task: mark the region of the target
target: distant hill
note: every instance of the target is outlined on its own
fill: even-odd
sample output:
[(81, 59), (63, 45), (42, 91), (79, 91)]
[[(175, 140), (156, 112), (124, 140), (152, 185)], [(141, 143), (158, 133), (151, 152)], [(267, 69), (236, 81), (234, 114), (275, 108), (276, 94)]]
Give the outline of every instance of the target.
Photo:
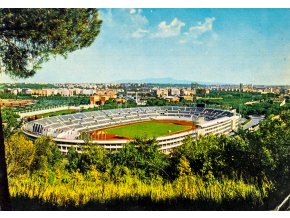
[(52, 88), (56, 88), (58, 87), (52, 84), (47, 83), (47, 84), (31, 83), (2, 83), (4, 84), (0, 84), (0, 88), (22, 88), (37, 89)]
[(162, 84), (191, 84), (191, 82), (196, 82), (202, 85), (209, 85), (214, 84), (218, 84), (220, 83), (215, 83), (201, 82), (189, 80), (179, 80), (169, 77), (165, 77), (163, 78), (147, 78), (139, 80), (119, 80), (115, 82), (118, 83), (145, 83)]
[(120, 83), (148, 83), (165, 84), (190, 84), (191, 82), (192, 81), (184, 80), (178, 80), (168, 77), (164, 78), (147, 78), (139, 80), (119, 80), (115, 82)]

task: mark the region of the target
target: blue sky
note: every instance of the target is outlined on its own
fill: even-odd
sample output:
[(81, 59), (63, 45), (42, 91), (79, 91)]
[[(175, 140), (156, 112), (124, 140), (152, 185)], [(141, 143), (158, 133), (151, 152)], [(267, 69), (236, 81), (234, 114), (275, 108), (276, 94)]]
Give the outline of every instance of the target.
[[(138, 80), (148, 78), (157, 78), (170, 77), (176, 79), (202, 82), (221, 83), (284, 84), (290, 84), (290, 9), (285, 9), (100, 9), (103, 24), (100, 35), (90, 47), (70, 54), (67, 59), (59, 57), (44, 64), (42, 69), (33, 77), (23, 81), (32, 82), (111, 82), (121, 80)], [(12, 81), (2, 76), (2, 81)]]

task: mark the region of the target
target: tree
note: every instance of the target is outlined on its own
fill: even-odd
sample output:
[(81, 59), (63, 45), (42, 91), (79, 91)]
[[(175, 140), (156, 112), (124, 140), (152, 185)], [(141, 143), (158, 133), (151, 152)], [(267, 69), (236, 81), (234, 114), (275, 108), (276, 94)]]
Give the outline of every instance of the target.
[(80, 156), (77, 151), (75, 146), (70, 146), (70, 147), (67, 154), (68, 163), (66, 167), (69, 171), (70, 172), (76, 171), (78, 169), (80, 160)]
[(31, 165), (34, 158), (35, 152), (35, 147), (31, 140), (26, 139), (24, 135), (20, 133), (16, 133), (8, 138), (5, 143), (6, 149), (6, 153), (7, 171), (9, 176), (12, 177), (20, 173), (25, 173), (29, 171)]
[(17, 121), (17, 118), (19, 118), (19, 115), (13, 112), (14, 111), (10, 108), (3, 108), (2, 111), (2, 116), (4, 128), (3, 130), (5, 138), (6, 137), (7, 137), (15, 131), (12, 131), (20, 125), (20, 122)]
[(157, 175), (164, 176), (168, 177), (168, 175), (165, 171), (169, 164), (167, 156), (159, 151), (159, 146), (156, 140), (154, 139), (150, 139), (143, 138), (139, 139), (134, 139), (136, 140), (132, 143), (137, 147), (138, 151), (138, 165), (140, 169), (144, 169), (146, 178), (151, 178), (157, 176)]
[(81, 172), (86, 172), (90, 170), (92, 166), (96, 166), (96, 169), (101, 172), (105, 172), (110, 166), (110, 159), (106, 156), (108, 155), (108, 151), (103, 147), (98, 145), (90, 144), (83, 146), (81, 155), (80, 156), (80, 160), (79, 165)]
[(59, 149), (58, 148), (57, 144), (48, 137), (43, 136), (36, 139), (34, 143), (35, 145), (35, 157), (32, 164), (31, 169), (32, 170), (46, 170), (49, 168), (53, 168), (57, 166), (58, 166), (62, 159), (61, 153)]
[(114, 167), (118, 165), (126, 166), (127, 168), (131, 169), (131, 170), (136, 168), (137, 167), (138, 155), (138, 151), (133, 143), (127, 143), (129, 144), (125, 144), (117, 153), (113, 154), (112, 160), (113, 162)]
[(166, 155), (162, 153), (158, 150), (159, 146), (155, 139), (137, 138), (135, 140), (127, 144), (118, 152), (114, 154), (112, 158), (114, 167), (118, 165), (127, 168), (133, 172), (131, 173), (135, 173), (142, 179), (146, 179), (155, 177), (160, 176), (164, 176), (169, 177), (165, 170), (169, 166), (169, 161)]
[(276, 116), (272, 115), (260, 123), (260, 127), (258, 131), (254, 132), (250, 132), (247, 136), (251, 144), (256, 144), (260, 146), (253, 146), (252, 151), (254, 159), (253, 164), (256, 160), (258, 166), (263, 168), (263, 170), (258, 170), (263, 172), (268, 178), (272, 179), (277, 182), (275, 183), (284, 184), (282, 183), (289, 184), (290, 178), (290, 114), (290, 109), (282, 112)]
[(190, 164), (188, 160), (187, 160), (185, 156), (182, 156), (180, 159), (180, 161), (177, 167), (177, 168), (179, 172), (179, 176), (183, 177), (182, 176), (190, 175), (191, 171)]
[[(33, 76), (43, 63), (47, 61), (52, 57), (59, 55), (66, 57), (69, 53), (82, 48), (90, 46), (100, 32), (101, 22), (99, 18), (99, 14), (97, 9), (0, 9), (0, 72), (8, 75), (14, 78), (27, 78)], [(0, 206), (1, 210), (11, 210), (11, 205), (8, 187), (7, 172), (5, 158), (5, 149), (1, 113), (0, 109), (0, 201)]]

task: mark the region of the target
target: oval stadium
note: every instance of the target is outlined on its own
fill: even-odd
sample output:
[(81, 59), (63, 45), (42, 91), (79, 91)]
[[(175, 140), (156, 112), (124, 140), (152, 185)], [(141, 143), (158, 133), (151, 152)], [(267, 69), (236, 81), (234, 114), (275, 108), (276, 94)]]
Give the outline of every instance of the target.
[(154, 107), (143, 107), (103, 110), (50, 117), (40, 119), (24, 124), (22, 127), (23, 132), (30, 138), (36, 138), (40, 136), (49, 136), (56, 142), (63, 153), (67, 153), (70, 146), (75, 145), (78, 152), (81, 152), (81, 146), (85, 144), (88, 139), (92, 143), (102, 146), (111, 151), (116, 151), (121, 148), (125, 144), (137, 137), (156, 138), (160, 151), (165, 153), (169, 153), (171, 149), (181, 145), (186, 136), (198, 137), (202, 135), (211, 134), (229, 134), (238, 128), (239, 121), (241, 116), (234, 111), (195, 107), (156, 106)]

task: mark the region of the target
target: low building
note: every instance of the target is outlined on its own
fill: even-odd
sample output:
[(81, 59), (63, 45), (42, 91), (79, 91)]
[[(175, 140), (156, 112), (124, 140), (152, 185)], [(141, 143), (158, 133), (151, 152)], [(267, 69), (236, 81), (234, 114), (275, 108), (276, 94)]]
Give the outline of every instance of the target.
[(31, 92), (32, 95), (43, 96), (49, 96), (54, 95), (53, 92), (53, 90), (51, 89), (32, 89)]
[(169, 95), (172, 96), (180, 96), (180, 89), (178, 88), (172, 88), (170, 89), (169, 90)]
[(161, 88), (157, 88), (153, 90), (155, 96), (158, 97), (163, 97), (163, 98), (169, 95), (168, 90), (169, 89)]
[(33, 103), (33, 100), (23, 100), (7, 99), (0, 99), (0, 106), (3, 107), (23, 107), (29, 104)]
[(73, 96), (73, 90), (67, 89), (61, 89), (60, 91), (59, 89), (59, 94), (62, 96)]
[(112, 99), (118, 98), (117, 97), (117, 90), (112, 89), (109, 89), (105, 90), (96, 90), (95, 93), (97, 96), (108, 96)]
[[(109, 89), (111, 90), (107, 89), (109, 90), (96, 90), (94, 94), (90, 96), (90, 104), (93, 105), (102, 105), (107, 101), (110, 99), (117, 99), (117, 90)], [(119, 97), (118, 101), (123, 102), (125, 102), (126, 99), (120, 98)]]
[(23, 89), (22, 92), (28, 95), (32, 95), (32, 89)]
[(80, 92), (80, 94), (85, 95), (92, 95), (96, 92), (92, 89), (82, 89)]
[(192, 96), (196, 94), (196, 90), (192, 90), (191, 88), (184, 88), (180, 90), (180, 95), (183, 96)]
[(168, 96), (164, 98), (169, 102), (176, 103), (174, 102), (178, 102), (181, 100), (179, 99), (181, 98), (172, 96)]
[(196, 92), (198, 94), (209, 94), (210, 92), (210, 90), (209, 89), (201, 88), (199, 89), (197, 89)]

